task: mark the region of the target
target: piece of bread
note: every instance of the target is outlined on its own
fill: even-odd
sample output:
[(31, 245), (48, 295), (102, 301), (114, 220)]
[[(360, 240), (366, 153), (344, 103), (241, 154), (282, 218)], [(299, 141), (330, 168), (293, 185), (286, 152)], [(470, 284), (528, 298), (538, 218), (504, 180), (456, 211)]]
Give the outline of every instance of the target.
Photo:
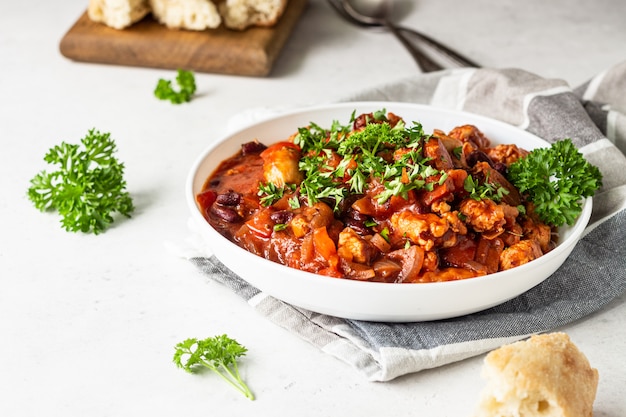
[(150, 5), (154, 17), (162, 24), (173, 29), (182, 29), (202, 31), (202, 30), (216, 28), (221, 24), (221, 18), (215, 4), (209, 0), (150, 0)]
[(87, 8), (88, 17), (93, 21), (103, 23), (108, 26), (117, 29), (123, 29), (142, 19), (149, 13), (150, 9), (148, 4), (148, 0), (90, 0)]
[(542, 335), (533, 336), (529, 339), (504, 346), (489, 353), (485, 359), (482, 375), (488, 382), (482, 393), (480, 402), (474, 416), (479, 417), (591, 417), (598, 383), (598, 371), (592, 368), (583, 353), (574, 345), (565, 333), (551, 333)]
[(230, 29), (243, 30), (252, 26), (270, 27), (276, 24), (284, 12), (287, 4), (287, 0), (226, 0), (218, 5), (225, 26)]

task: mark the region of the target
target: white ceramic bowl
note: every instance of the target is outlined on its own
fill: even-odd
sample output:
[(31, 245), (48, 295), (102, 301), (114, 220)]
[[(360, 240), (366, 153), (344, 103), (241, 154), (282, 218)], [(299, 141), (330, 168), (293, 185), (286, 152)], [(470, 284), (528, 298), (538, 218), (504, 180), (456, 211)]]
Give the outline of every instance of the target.
[(461, 124), (475, 124), (494, 143), (514, 143), (528, 150), (548, 146), (547, 142), (529, 133), (502, 122), (469, 113), (444, 110), (416, 104), (385, 102), (350, 102), (295, 110), (250, 126), (223, 137), (202, 153), (190, 170), (185, 191), (189, 208), (196, 227), (219, 260), (249, 283), (275, 298), (312, 311), (345, 318), (370, 321), (401, 322), (436, 320), (459, 316), (483, 310), (502, 303), (521, 294), (545, 280), (564, 262), (581, 236), (590, 218), (592, 206), (591, 198), (586, 199), (581, 216), (573, 226), (560, 228), (560, 241), (555, 249), (538, 259), (516, 268), (486, 276), (450, 282), (410, 284), (377, 283), (331, 278), (297, 270), (263, 259), (237, 246), (219, 234), (203, 217), (195, 202), (195, 195), (200, 192), (207, 178), (222, 160), (235, 154), (243, 143), (256, 139), (266, 144), (282, 141), (301, 127), (313, 122), (328, 128), (334, 119), (346, 124), (355, 109), (357, 114), (385, 109), (402, 117), (410, 125), (414, 120), (422, 123), (425, 133), (431, 133), (435, 128), (447, 131)]

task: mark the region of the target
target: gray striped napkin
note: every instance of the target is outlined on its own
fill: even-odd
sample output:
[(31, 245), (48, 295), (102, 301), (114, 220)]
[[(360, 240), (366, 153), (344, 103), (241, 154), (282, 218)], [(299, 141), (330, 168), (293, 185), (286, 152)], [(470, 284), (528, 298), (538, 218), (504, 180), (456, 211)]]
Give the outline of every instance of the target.
[(339, 101), (404, 101), (473, 112), (504, 121), (529, 131), (549, 141), (570, 137), (589, 161), (600, 167), (604, 177), (604, 185), (594, 198), (594, 210), (588, 231), (563, 266), (543, 283), (514, 299), (483, 312), (443, 321), (415, 323), (377, 323), (340, 319), (300, 309), (264, 294), (228, 270), (209, 253), (188, 257), (208, 277), (225, 285), (244, 298), (257, 312), (354, 368), (370, 381), (388, 381), (401, 375), (439, 366), (480, 354), (533, 334), (552, 330), (575, 321), (600, 309), (626, 290), (626, 156), (626, 62), (599, 74), (581, 87), (572, 90), (563, 80), (546, 79), (518, 69), (464, 69), (417, 75), (366, 90)]

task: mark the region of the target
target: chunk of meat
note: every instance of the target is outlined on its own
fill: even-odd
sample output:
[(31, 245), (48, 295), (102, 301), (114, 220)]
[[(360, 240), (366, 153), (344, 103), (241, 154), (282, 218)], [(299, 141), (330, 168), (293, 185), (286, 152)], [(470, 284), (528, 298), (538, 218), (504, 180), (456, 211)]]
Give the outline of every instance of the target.
[(536, 222), (529, 218), (526, 218), (522, 223), (523, 236), (527, 239), (536, 241), (539, 245), (543, 253), (547, 253), (549, 251), (554, 247), (554, 243), (552, 240), (552, 232), (551, 227), (545, 224), (540, 222)]
[(343, 258), (351, 262), (355, 262), (363, 264), (370, 264), (371, 260), (377, 255), (377, 250), (375, 246), (361, 237), (351, 228), (347, 227), (339, 234), (337, 253)]
[(449, 212), (442, 213), (441, 216), (443, 219), (447, 220), (449, 224), (452, 231), (461, 235), (467, 235), (467, 227), (465, 223), (463, 223), (459, 217), (459, 211), (452, 211), (454, 212), (447, 211)]
[(504, 232), (504, 225), (506, 224), (505, 213), (503, 206), (497, 204), (491, 200), (476, 200), (469, 198), (462, 201), (460, 205), (460, 212), (466, 217), (466, 223), (470, 225), (476, 232), (489, 234), (492, 238)]
[(422, 271), (436, 271), (439, 267), (439, 257), (437, 252), (435, 251), (427, 251), (424, 255), (424, 260), (422, 268)]
[(321, 227), (328, 227), (332, 224), (334, 217), (332, 209), (326, 204), (322, 202), (318, 202), (312, 206), (306, 206), (298, 213), (293, 216), (289, 224), (294, 235), (298, 237), (302, 237), (308, 233), (313, 229)]
[(526, 156), (529, 152), (525, 150), (520, 148), (514, 144), (501, 145), (503, 144), (490, 148), (483, 150), (494, 162), (498, 162), (508, 166), (515, 162), (520, 158)]
[(286, 184), (300, 184), (304, 178), (302, 173), (299, 169), (299, 162), (301, 154), (299, 147), (291, 142), (279, 142), (262, 151), (260, 155), (263, 160), (263, 176), (265, 181), (273, 184), (278, 187), (282, 187)]
[(450, 228), (448, 221), (432, 213), (421, 214), (413, 213), (408, 211), (404, 211), (399, 213), (395, 213), (391, 216), (390, 221), (394, 233), (399, 236), (404, 236), (409, 239), (413, 243), (420, 246), (427, 251), (431, 250)]
[(451, 130), (447, 135), (451, 137), (459, 140), (463, 142), (472, 142), (476, 145), (481, 149), (486, 148), (490, 146), (490, 141), (476, 126), (467, 124), (467, 125), (458, 126)]
[(500, 255), (500, 270), (507, 270), (527, 263), (542, 256), (542, 252), (538, 242), (534, 240), (522, 240), (514, 245), (504, 249)]

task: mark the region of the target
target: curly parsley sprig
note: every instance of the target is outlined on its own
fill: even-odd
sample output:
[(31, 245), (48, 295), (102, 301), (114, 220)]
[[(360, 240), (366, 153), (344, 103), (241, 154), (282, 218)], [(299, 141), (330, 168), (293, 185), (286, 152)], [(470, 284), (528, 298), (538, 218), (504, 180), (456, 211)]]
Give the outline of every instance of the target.
[(251, 400), (254, 400), (254, 395), (242, 378), (239, 371), (237, 362), (240, 357), (245, 356), (247, 349), (235, 340), (224, 334), (217, 336), (211, 337), (201, 340), (194, 338), (190, 338), (178, 343), (175, 347), (175, 353), (173, 357), (173, 362), (180, 368), (190, 373), (193, 373), (200, 369), (205, 368), (209, 369), (218, 375), (225, 381)]
[(509, 167), (509, 180), (534, 203), (535, 211), (544, 222), (557, 226), (573, 224), (582, 211), (582, 199), (593, 195), (602, 184), (602, 175), (599, 169), (587, 161), (574, 145), (570, 139), (564, 139), (554, 143), (548, 148), (539, 148), (534, 150), (527, 156), (518, 160)]
[(160, 100), (168, 100), (174, 104), (179, 104), (191, 101), (196, 89), (195, 77), (193, 72), (180, 69), (177, 71), (176, 82), (178, 86), (178, 90), (175, 90), (172, 84), (172, 81), (163, 79), (159, 79), (153, 94)]
[(57, 170), (50, 172), (42, 171), (32, 178), (27, 194), (29, 198), (40, 211), (57, 210), (62, 217), (62, 225), (67, 231), (100, 234), (114, 221), (112, 214), (118, 212), (129, 218), (134, 208), (132, 200), (126, 189), (126, 183), (124, 179), (124, 165), (115, 158), (116, 145), (109, 133), (101, 133), (93, 129), (80, 141), (83, 146), (63, 142), (49, 150), (44, 159), (47, 163), (59, 166)]

